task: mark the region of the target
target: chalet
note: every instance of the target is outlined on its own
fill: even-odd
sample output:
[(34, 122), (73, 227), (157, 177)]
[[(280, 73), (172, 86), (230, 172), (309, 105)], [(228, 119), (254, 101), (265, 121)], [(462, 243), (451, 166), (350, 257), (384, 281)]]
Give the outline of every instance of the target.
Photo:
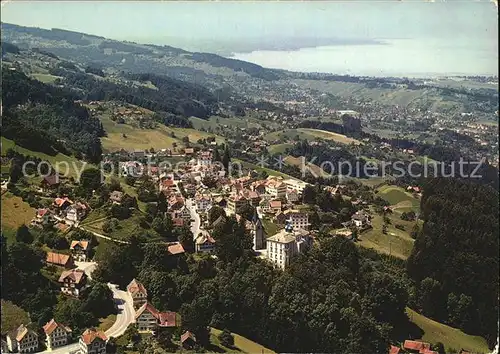
[(195, 244), (195, 249), (196, 253), (212, 253), (215, 251), (216, 241), (207, 233), (203, 234), (202, 234), (196, 239)]
[(68, 198), (67, 197), (61, 198), (57, 197), (59, 198), (55, 198), (53, 203), (54, 205), (59, 211), (63, 211), (64, 210), (72, 204), (74, 203)]
[(72, 254), (74, 259), (78, 261), (83, 262), (87, 261), (88, 257), (89, 257), (90, 245), (90, 241), (86, 240), (73, 240), (70, 245), (70, 250)]
[(352, 223), (357, 227), (364, 227), (371, 224), (371, 216), (367, 213), (366, 212), (361, 210), (361, 211), (356, 212), (351, 218)]
[(145, 332), (154, 332), (159, 327), (168, 327), (173, 328), (177, 327), (176, 312), (161, 312), (156, 309), (153, 305), (148, 302), (146, 302), (136, 311), (135, 320), (138, 331)]
[(287, 219), (294, 229), (302, 229), (306, 230), (309, 228), (308, 215), (307, 213), (299, 211), (300, 210), (286, 210), (283, 215), (286, 215)]
[(52, 252), (47, 252), (46, 261), (46, 263), (64, 267), (68, 269), (71, 269), (75, 267), (74, 260), (72, 255), (58, 253)]
[(17, 353), (28, 353), (37, 352), (38, 348), (38, 334), (34, 331), (21, 324), (18, 328), (7, 334), (7, 346), (10, 352)]
[(135, 309), (139, 308), (147, 302), (147, 291), (142, 283), (141, 283), (134, 278), (127, 287), (127, 292), (129, 293), (133, 300), (133, 305)]
[(88, 210), (88, 208), (85, 204), (77, 202), (77, 203), (69, 206), (65, 211), (66, 215), (66, 219), (69, 224), (76, 224), (80, 222), (87, 214)]
[(271, 200), (269, 205), (271, 213), (276, 214), (280, 212), (281, 212), (282, 208), (282, 202), (279, 200)]
[(110, 193), (110, 195), (109, 199), (112, 203), (117, 204), (121, 204), (123, 197), (123, 192), (119, 191), (114, 191)]
[(84, 354), (106, 354), (106, 343), (108, 339), (104, 332), (92, 328), (90, 329), (86, 329), (80, 337), (79, 340), (79, 352), (77, 353)]
[(69, 344), (68, 343), (68, 337), (72, 331), (69, 327), (63, 325), (58, 323), (53, 319), (47, 323), (43, 326), (43, 330), (46, 336), (46, 340), (45, 340), (47, 348), (50, 351), (55, 348)]
[(194, 348), (196, 344), (196, 338), (194, 334), (189, 331), (185, 331), (181, 336), (181, 344), (183, 348), (189, 350)]
[(239, 214), (241, 210), (244, 206), (248, 204), (248, 201), (244, 196), (240, 195), (231, 195), (228, 200), (227, 205), (227, 209), (229, 214)]
[(41, 187), (43, 191), (50, 191), (54, 190), (58, 188), (60, 184), (60, 179), (58, 175), (54, 174), (55, 175), (45, 176), (41, 182)]
[(86, 288), (87, 284), (87, 275), (82, 270), (76, 269), (69, 270), (63, 271), (58, 281), (61, 285), (61, 293), (72, 296), (79, 297), (80, 293)]

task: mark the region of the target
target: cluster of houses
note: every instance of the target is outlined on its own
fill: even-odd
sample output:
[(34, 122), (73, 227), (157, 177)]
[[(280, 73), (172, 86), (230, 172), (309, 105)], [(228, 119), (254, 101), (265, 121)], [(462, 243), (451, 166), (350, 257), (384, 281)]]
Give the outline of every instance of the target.
[[(21, 324), (18, 328), (7, 334), (5, 346), (2, 351), (13, 353), (34, 353), (39, 351), (39, 336), (37, 332), (31, 328)], [(78, 349), (76, 353), (81, 354), (106, 354), (106, 343), (108, 339), (104, 333), (94, 328), (88, 328), (80, 335), (78, 343)], [(45, 335), (45, 345), (47, 350), (51, 351), (56, 348), (68, 345), (71, 338), (72, 330), (63, 324), (59, 323), (52, 319), (42, 327)]]
[(75, 202), (66, 197), (56, 197), (50, 207), (37, 209), (35, 217), (31, 220), (31, 226), (40, 227), (48, 223), (53, 223), (57, 222), (68, 226), (78, 226), (81, 221), (88, 215), (90, 208), (86, 203), (77, 201)]
[[(389, 354), (411, 353), (420, 354), (438, 354), (438, 352), (431, 349), (431, 344), (426, 342), (413, 340), (405, 340), (402, 346), (397, 346), (391, 345), (389, 350)], [(459, 354), (471, 354), (467, 350), (461, 349)]]

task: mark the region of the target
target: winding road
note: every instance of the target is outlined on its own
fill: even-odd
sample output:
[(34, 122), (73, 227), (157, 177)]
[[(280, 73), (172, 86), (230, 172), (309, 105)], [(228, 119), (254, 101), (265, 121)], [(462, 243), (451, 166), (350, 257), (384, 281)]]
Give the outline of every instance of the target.
[(192, 199), (190, 198), (186, 200), (186, 206), (189, 210), (191, 215), (191, 219), (195, 221), (191, 223), (191, 231), (193, 234), (194, 241), (198, 236), (200, 232), (201, 222), (199, 214), (196, 212), (194, 204)]
[[(129, 325), (135, 321), (135, 313), (132, 299), (126, 291), (118, 289), (118, 286), (114, 284), (109, 283), (107, 284), (113, 293), (113, 297), (117, 308), (117, 316), (115, 322), (105, 333), (108, 338), (121, 336), (125, 332)], [(78, 342), (57, 348), (51, 351), (47, 350), (41, 353), (64, 354), (74, 354), (78, 352), (79, 348)], [(97, 265), (97, 262), (75, 262), (77, 268), (83, 270), (91, 280), (91, 274)]]

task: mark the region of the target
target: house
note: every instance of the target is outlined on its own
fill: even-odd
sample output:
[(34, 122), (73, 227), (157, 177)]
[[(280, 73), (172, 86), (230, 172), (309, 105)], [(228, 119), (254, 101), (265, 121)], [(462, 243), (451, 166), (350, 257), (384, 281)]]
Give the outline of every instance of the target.
[(44, 332), (46, 336), (46, 344), (48, 351), (58, 347), (63, 346), (68, 344), (68, 335), (72, 332), (70, 328), (61, 324), (57, 323), (53, 318), (52, 320), (46, 323), (43, 327)]
[(309, 228), (308, 215), (307, 213), (299, 211), (300, 210), (287, 210), (283, 213), (287, 218), (294, 229), (302, 229), (306, 230)]
[(60, 179), (58, 175), (54, 174), (55, 175), (45, 176), (41, 182), (41, 186), (42, 190), (46, 192), (54, 190), (58, 188), (60, 184)]
[(210, 253), (210, 254), (215, 252), (216, 241), (207, 233), (206, 233), (199, 235), (195, 242), (195, 249), (196, 253)]
[(127, 292), (129, 293), (133, 300), (133, 304), (135, 309), (139, 308), (147, 302), (147, 291), (142, 283), (138, 281), (134, 278), (127, 287)]
[(270, 210), (270, 212), (274, 214), (278, 214), (282, 209), (282, 204), (281, 200), (271, 200), (269, 204)]
[(169, 190), (175, 188), (175, 184), (173, 180), (168, 178), (167, 179), (163, 179), (160, 183), (160, 191)]
[(255, 181), (257, 182), (253, 182), (250, 187), (251, 189), (252, 190), (258, 193), (260, 194), (258, 195), (265, 194), (266, 192), (266, 186), (265, 181)]
[(194, 335), (194, 334), (189, 331), (185, 331), (181, 336), (181, 344), (183, 348), (188, 350), (193, 349), (196, 344), (196, 339)]
[(184, 206), (179, 209), (180, 210), (174, 210), (172, 214), (172, 219), (174, 219), (178, 218), (183, 219), (185, 223), (189, 223), (191, 219), (191, 213), (189, 209), (184, 205)]
[(400, 350), (400, 348), (396, 346), (392, 345), (391, 345), (389, 350), (389, 354), (399, 354)]
[(123, 197), (123, 192), (119, 191), (114, 191), (110, 193), (110, 195), (109, 200), (115, 204), (121, 204)]
[(77, 354), (106, 354), (106, 343), (108, 339), (104, 332), (92, 328), (90, 329), (86, 329), (80, 337), (79, 342), (79, 346), (80, 350)]
[(38, 348), (38, 334), (34, 331), (21, 324), (18, 328), (7, 334), (7, 346), (10, 352), (17, 353), (28, 353), (37, 352)]
[(212, 201), (211, 200), (210, 195), (197, 194), (195, 197), (195, 202), (196, 208), (199, 213), (203, 213), (207, 211), (211, 206)]
[(76, 269), (71, 270), (63, 271), (58, 281), (61, 283), (61, 292), (67, 295), (78, 297), (82, 291), (86, 288), (87, 284), (87, 275), (82, 270)]
[(275, 180), (268, 180), (266, 183), (266, 194), (270, 195), (273, 198), (280, 199), (285, 198), (287, 189), (287, 185), (281, 181)]
[(283, 269), (290, 265), (292, 259), (309, 247), (312, 242), (308, 232), (304, 230), (298, 230), (294, 231), (290, 225), (287, 225), (284, 230), (282, 230), (273, 236), (266, 239), (266, 244), (267, 252), (266, 257), (278, 267)]
[(78, 203), (69, 206), (65, 211), (68, 224), (74, 224), (78, 223), (86, 216), (88, 209), (86, 205), (82, 203), (76, 202)]
[(77, 261), (83, 262), (87, 261), (88, 257), (89, 257), (90, 245), (90, 241), (86, 240), (73, 240), (70, 245), (70, 250), (72, 254), (74, 259)]
[(430, 351), (430, 343), (423, 342), (419, 341), (409, 340), (405, 340), (403, 347), (406, 350), (412, 353), (431, 354), (427, 352)]
[(53, 203), (55, 207), (61, 211), (65, 210), (68, 207), (72, 204), (74, 203), (68, 198), (67, 197), (61, 198), (57, 197), (59, 198), (55, 198)]
[(58, 253), (52, 252), (47, 252), (46, 261), (46, 263), (64, 267), (68, 269), (71, 269), (75, 267), (74, 260), (72, 255)]
[(288, 189), (292, 189), (297, 191), (299, 195), (303, 193), (302, 192), (304, 189), (308, 184), (308, 183), (298, 180), (292, 179), (286, 179), (282, 181), (287, 187)]
[(363, 227), (367, 226), (371, 224), (371, 216), (367, 213), (365, 211), (361, 210), (352, 215), (351, 220), (356, 227)]
[(140, 159), (145, 157), (146, 156), (146, 152), (143, 150), (134, 150), (133, 154), (132, 152), (132, 157), (134, 158), (138, 158)]
[(153, 305), (148, 302), (146, 302), (136, 311), (135, 320), (138, 331), (145, 332), (153, 332), (159, 327), (177, 327), (176, 314), (175, 312), (161, 312), (156, 309)]
[(228, 214), (239, 214), (241, 210), (244, 206), (248, 204), (248, 201), (244, 196), (240, 195), (234, 195), (234, 194), (229, 197), (227, 204), (227, 208)]
[(261, 198), (258, 192), (250, 190), (245, 189), (241, 191), (241, 193), (248, 201), (249, 199), (250, 205), (251, 205), (255, 207), (258, 206), (261, 199)]
[(179, 242), (172, 242), (174, 243), (170, 243), (167, 247), (168, 253), (171, 255), (178, 255), (186, 253), (181, 243)]
[(169, 197), (167, 201), (169, 210), (180, 210), (184, 205), (184, 198), (180, 195), (174, 195), (170, 197)]
[(300, 200), (298, 192), (294, 189), (287, 189), (286, 194), (286, 199), (288, 203), (294, 204), (299, 202)]
[(186, 148), (184, 149), (184, 153), (186, 156), (190, 156), (194, 154), (194, 148)]
[(206, 166), (211, 165), (212, 161), (212, 153), (209, 151), (201, 151), (198, 158), (198, 164), (204, 166)]

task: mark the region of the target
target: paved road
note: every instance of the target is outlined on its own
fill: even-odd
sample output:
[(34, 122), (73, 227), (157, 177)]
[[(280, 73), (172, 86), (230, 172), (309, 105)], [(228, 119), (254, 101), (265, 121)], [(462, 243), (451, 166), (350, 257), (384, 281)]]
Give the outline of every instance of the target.
[(191, 230), (193, 234), (195, 241), (197, 237), (200, 232), (201, 222), (199, 214), (195, 211), (195, 206), (192, 199), (186, 199), (186, 206), (190, 212), (191, 213), (191, 217), (194, 221), (191, 225)]
[(118, 337), (122, 335), (130, 324), (135, 321), (135, 311), (134, 311), (132, 298), (130, 296), (126, 291), (121, 290), (120, 291), (116, 285), (108, 283), (109, 288), (112, 290), (115, 302), (118, 308), (118, 312), (116, 320), (112, 327), (108, 329), (105, 333), (108, 338), (113, 337)]

